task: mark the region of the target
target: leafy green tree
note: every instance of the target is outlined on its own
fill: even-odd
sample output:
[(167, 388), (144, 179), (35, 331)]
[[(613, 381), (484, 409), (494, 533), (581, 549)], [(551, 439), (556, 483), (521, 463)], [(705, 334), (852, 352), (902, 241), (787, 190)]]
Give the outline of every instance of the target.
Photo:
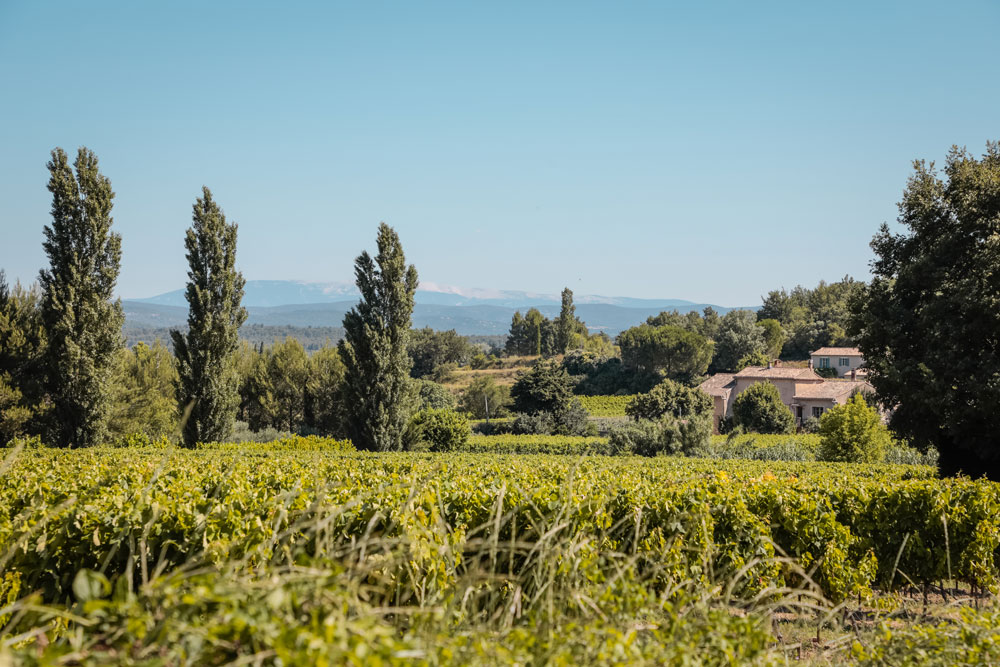
[(573, 303), (573, 293), (569, 288), (565, 288), (562, 292), (561, 297), (561, 311), (558, 319), (555, 351), (560, 354), (564, 354), (568, 350), (575, 332), (577, 320), (575, 314), (575, 307)]
[(794, 417), (788, 407), (782, 402), (778, 388), (770, 382), (759, 382), (750, 386), (738, 395), (733, 404), (733, 419), (735, 424), (750, 432), (765, 434), (780, 434), (793, 432), (794, 426)]
[(151, 347), (141, 342), (131, 349), (122, 349), (119, 353), (117, 376), (114, 388), (109, 427), (111, 437), (118, 439), (128, 435), (142, 433), (154, 440), (165, 437), (169, 438), (175, 436), (178, 430), (178, 409), (176, 397), (176, 388), (178, 376), (173, 356), (168, 348), (157, 340)]
[(304, 410), (306, 427), (325, 435), (338, 436), (344, 431), (343, 389), (345, 380), (346, 368), (335, 346), (324, 346), (310, 357), (308, 389)]
[(421, 378), (433, 375), (437, 369), (447, 364), (467, 364), (474, 353), (474, 348), (464, 337), (457, 334), (455, 330), (443, 331), (435, 331), (429, 327), (411, 331), (408, 343), (408, 351), (412, 360), (411, 376), (415, 378)]
[(25, 289), (18, 283), (12, 289), (6, 281), (4, 272), (0, 269), (0, 445), (17, 436), (29, 434), (41, 434), (49, 404), (44, 385), (44, 371), (46, 339), (41, 317), (40, 294), (37, 289)]
[(459, 406), (462, 411), (470, 414), (477, 419), (501, 417), (507, 414), (510, 403), (510, 388), (496, 384), (491, 376), (479, 376), (462, 393), (459, 402)]
[(701, 335), (677, 326), (668, 325), (652, 327), (646, 323), (629, 329), (621, 333), (618, 338), (622, 361), (628, 367), (645, 373), (661, 373), (669, 378), (686, 382), (690, 382), (705, 374), (712, 358), (713, 344)]
[[(762, 351), (756, 351), (742, 358), (738, 361), (735, 369), (737, 372), (748, 367), (761, 367), (766, 366), (770, 363), (772, 358), (766, 353)], [(836, 375), (836, 370), (834, 369), (834, 375)]]
[(124, 346), (121, 331), (124, 319), (121, 303), (112, 299), (120, 268), (121, 236), (111, 231), (113, 193), (109, 179), (99, 172), (97, 156), (85, 148), (80, 148), (72, 169), (64, 151), (58, 147), (51, 153), (49, 190), (52, 194), (52, 225), (44, 227), (44, 246), (50, 268), (41, 271), (39, 281), (42, 290), (41, 315), (47, 339), (44, 355), (47, 390), (52, 402), (50, 442), (60, 446), (90, 446), (98, 443), (105, 436), (117, 353)]
[(656, 421), (644, 419), (618, 426), (610, 432), (609, 442), (613, 450), (643, 456), (651, 456), (677, 454), (698, 455), (706, 450), (710, 442), (711, 432), (711, 419), (708, 415), (699, 414), (681, 420), (667, 414)]
[(273, 345), (267, 359), (268, 385), (271, 393), (272, 419), (271, 425), (277, 429), (292, 432), (299, 432), (305, 424), (306, 413), (309, 390), (310, 360), (302, 346), (295, 338), (287, 338), (284, 342)]
[(892, 438), (888, 429), (883, 423), (878, 411), (867, 404), (862, 394), (854, 394), (845, 405), (837, 406), (825, 412), (820, 419), (819, 430), (821, 438), (819, 454), (820, 459), (826, 461), (842, 461), (860, 463), (877, 463), (883, 460), (892, 443)]
[(780, 357), (786, 337), (785, 333), (779, 321), (771, 318), (761, 319), (758, 317), (757, 326), (763, 329), (765, 342), (765, 348), (764, 353), (769, 360), (777, 359)]
[(416, 406), (417, 410), (434, 409), (454, 409), (456, 404), (454, 396), (443, 386), (433, 381), (420, 379), (415, 379), (414, 383), (416, 387), (417, 402)]
[(917, 160), (898, 209), (902, 233), (894, 233), (884, 223), (872, 242), (875, 255), (872, 284), (852, 302), (854, 316), (849, 328), (866, 360), (870, 379), (882, 404), (893, 409), (891, 428), (922, 451), (936, 445), (943, 474), (987, 475), (1000, 480), (1000, 449), (996, 443), (996, 410), (1000, 400), (1000, 283), (997, 279), (1000, 256), (1000, 143), (990, 142), (980, 160), (956, 146), (949, 152), (942, 174), (931, 164)]
[(766, 342), (763, 329), (756, 324), (756, 316), (753, 312), (745, 310), (732, 310), (722, 317), (715, 345), (715, 354), (711, 365), (717, 371), (733, 371), (737, 368), (739, 360), (747, 356), (766, 350)]
[(635, 420), (656, 420), (668, 415), (676, 418), (685, 419), (699, 415), (711, 415), (713, 411), (713, 403), (712, 398), (699, 389), (686, 387), (682, 384), (666, 379), (647, 393), (637, 395), (626, 407), (626, 414)]
[(822, 281), (812, 290), (799, 285), (789, 292), (783, 289), (771, 291), (763, 300), (762, 308), (757, 313), (759, 323), (772, 318), (779, 322), (786, 335), (782, 350), (782, 356), (791, 359), (806, 359), (812, 351), (824, 346), (848, 346), (853, 344), (852, 338), (847, 335), (846, 329), (850, 315), (849, 303), (863, 288), (863, 284), (846, 275), (841, 281), (833, 283)]
[(510, 392), (513, 403), (513, 410), (520, 413), (533, 414), (541, 412), (554, 413), (565, 408), (573, 399), (573, 381), (562, 366), (551, 360), (543, 360), (536, 363), (529, 371), (520, 374)]
[(203, 187), (201, 196), (193, 206), (193, 225), (186, 231), (185, 244), (189, 279), (185, 294), (189, 307), (187, 332), (171, 331), (179, 375), (177, 396), (182, 418), (182, 441), (190, 448), (197, 443), (221, 440), (230, 435), (240, 401), (236, 357), (239, 342), (238, 331), (248, 315), (241, 304), (245, 280), (235, 268), (237, 237), (237, 224), (229, 223), (207, 187)]
[(408, 428), (407, 437), (411, 442), (411, 450), (419, 443), (426, 443), (431, 451), (439, 452), (454, 451), (462, 447), (466, 442), (471, 434), (471, 429), (466, 417), (462, 414), (450, 409), (429, 409), (418, 411), (412, 418)]
[(405, 256), (397, 234), (390, 226), (381, 223), (377, 237), (378, 253), (374, 260), (364, 251), (355, 261), (356, 282), (361, 294), (361, 301), (344, 318), (345, 339), (340, 342), (338, 348), (345, 367), (344, 399), (347, 431), (354, 444), (360, 449), (380, 451), (400, 450), (403, 446), (403, 432), (409, 420), (412, 400), (408, 378), (411, 362), (407, 348), (415, 292), (418, 281), (417, 270), (411, 265), (406, 267)]

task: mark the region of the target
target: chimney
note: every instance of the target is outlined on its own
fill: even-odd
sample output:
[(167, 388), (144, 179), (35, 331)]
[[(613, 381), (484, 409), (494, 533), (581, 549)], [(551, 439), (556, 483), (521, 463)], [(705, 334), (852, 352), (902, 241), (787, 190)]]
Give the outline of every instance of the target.
[(857, 380), (856, 379), (856, 369), (852, 369), (850, 373), (850, 379), (853, 381)]
[(768, 367), (767, 365), (768, 370), (772, 369), (772, 363), (769, 359), (768, 363)]
[(773, 363), (773, 364), (775, 368), (783, 366), (782, 365), (782, 361), (779, 359), (775, 359)]
[(810, 358), (808, 362), (808, 367), (811, 371), (813, 368), (813, 362), (811, 358)]

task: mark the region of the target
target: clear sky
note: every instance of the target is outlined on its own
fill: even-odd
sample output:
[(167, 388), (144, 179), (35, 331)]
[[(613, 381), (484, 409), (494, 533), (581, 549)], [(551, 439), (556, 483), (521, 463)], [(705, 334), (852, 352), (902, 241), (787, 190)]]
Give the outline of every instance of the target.
[(379, 220), (394, 225), (423, 280), (449, 285), (555, 292), (566, 284), (578, 293), (690, 299), (728, 305), (753, 305), (771, 288), (868, 275), (869, 241), (881, 221), (892, 221), (914, 157), (941, 160), (953, 143), (980, 154), (987, 140), (1000, 138), (1000, 3), (990, 0), (959, 2), (735, 2), (729, 3), (429, 2), (276, 3), (0, 2), (0, 264), (10, 277), (32, 282), (45, 260), (40, 244), (50, 205), (45, 164), (53, 146), (93, 148), (115, 190), (115, 228), (124, 236), (120, 295), (139, 298), (178, 288), (186, 281), (183, 238), (193, 202), (204, 183), (239, 227), (239, 265), (248, 279), (352, 280), (352, 258), (372, 245)]

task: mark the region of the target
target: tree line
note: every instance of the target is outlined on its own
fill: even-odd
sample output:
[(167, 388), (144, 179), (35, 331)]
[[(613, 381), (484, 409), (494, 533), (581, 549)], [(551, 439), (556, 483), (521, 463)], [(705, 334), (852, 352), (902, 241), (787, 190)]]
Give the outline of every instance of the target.
[(229, 222), (207, 186), (193, 204), (192, 225), (186, 232), (188, 328), (171, 331), (172, 353), (162, 343), (124, 348), (122, 305), (113, 296), (122, 261), (121, 236), (112, 230), (114, 193), (93, 152), (81, 147), (72, 166), (64, 150), (56, 148), (48, 161), (51, 221), (44, 229), (44, 248), (49, 265), (40, 272), (37, 291), (9, 285), (0, 270), (0, 437), (5, 441), (22, 434), (36, 434), (54, 446), (83, 447), (105, 442), (111, 431), (135, 428), (163, 435), (178, 424), (180, 441), (187, 446), (228, 437), (238, 415), (258, 425), (338, 429), (362, 449), (399, 450), (407, 420), (422, 391), (410, 378), (408, 343), (417, 272), (407, 264), (397, 233), (384, 223), (379, 226), (375, 258), (363, 251), (355, 261), (355, 275), (362, 299), (344, 318), (344, 337), (336, 346), (307, 357), (300, 344), (289, 340), (255, 356), (241, 350), (237, 332), (247, 316), (241, 304), (245, 280), (236, 268), (237, 224)]

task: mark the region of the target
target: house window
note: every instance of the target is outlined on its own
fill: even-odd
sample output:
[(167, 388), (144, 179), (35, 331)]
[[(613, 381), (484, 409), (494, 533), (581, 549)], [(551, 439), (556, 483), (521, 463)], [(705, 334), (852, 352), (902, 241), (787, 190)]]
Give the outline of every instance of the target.
[(840, 358), (839, 361), (839, 366), (842, 367), (848, 367), (850, 366), (850, 362), (849, 358)]
[(820, 418), (824, 411), (824, 407), (812, 407), (812, 417), (816, 418)]
[(829, 368), (830, 366), (830, 359), (826, 357), (822, 357), (824, 358), (819, 358), (819, 368)]

